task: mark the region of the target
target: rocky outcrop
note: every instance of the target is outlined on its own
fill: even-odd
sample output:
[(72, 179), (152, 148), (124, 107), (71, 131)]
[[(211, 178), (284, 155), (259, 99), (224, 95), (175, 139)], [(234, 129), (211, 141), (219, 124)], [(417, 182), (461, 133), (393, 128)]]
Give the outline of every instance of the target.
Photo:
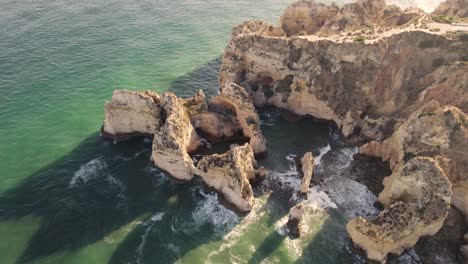
[(370, 221), (360, 217), (352, 220), (347, 224), (347, 231), (354, 243), (366, 251), (368, 259), (378, 261), (384, 261), (389, 253), (400, 255), (406, 249), (414, 246), (420, 237), (437, 233), (442, 226), (449, 210), (451, 193), (451, 186), (449, 181), (435, 159), (418, 157), (412, 159), (396, 168), (392, 175), (384, 180), (384, 190), (379, 196), (379, 201), (386, 207), (376, 218)]
[(105, 118), (102, 130), (103, 136), (109, 137), (115, 139), (126, 138), (135, 135), (148, 135), (152, 136), (160, 127), (162, 122), (161, 109), (159, 105), (159, 95), (150, 91), (144, 92), (135, 92), (124, 90), (116, 90), (113, 94), (111, 101), (105, 103)]
[(252, 189), (249, 180), (255, 179), (255, 171), (254, 166), (256, 163), (253, 151), (250, 145), (246, 144), (242, 146), (237, 146), (223, 154), (217, 154), (206, 156), (197, 163), (197, 174), (201, 176), (206, 184), (220, 192), (228, 202), (236, 207), (240, 212), (247, 212), (251, 210), (254, 204), (254, 199)]
[(219, 96), (212, 98), (211, 103), (216, 105), (220, 105), (228, 109), (232, 109), (235, 116), (242, 129), (244, 136), (248, 138), (251, 146), (255, 154), (261, 154), (266, 152), (266, 141), (261, 130), (259, 117), (254, 105), (251, 97), (243, 87), (231, 82), (225, 82), (222, 86)]
[[(394, 34), (369, 44), (358, 42), (336, 42), (314, 36), (282, 37), (275, 37), (252, 34), (234, 35), (225, 51), (220, 72), (220, 80), (222, 85), (233, 82), (245, 87), (252, 95), (257, 106), (268, 104), (291, 111), (300, 115), (310, 115), (322, 119), (334, 121), (346, 137), (353, 135), (365, 140), (384, 139), (392, 134), (396, 126), (403, 121), (416, 109), (433, 99), (445, 101), (449, 100), (439, 94), (448, 94), (450, 98), (458, 98), (452, 103), (458, 107), (466, 108), (466, 83), (460, 82), (457, 78), (468, 69), (467, 63), (456, 63), (465, 60), (468, 53), (468, 46), (461, 40), (449, 39), (440, 35), (418, 31), (410, 31)], [(452, 83), (458, 83), (458, 89), (452, 89)]]
[(164, 123), (159, 130), (155, 133), (152, 148), (152, 154), (151, 159), (155, 165), (167, 172), (176, 179), (186, 181), (192, 179), (194, 171), (194, 166), (191, 158), (188, 153), (193, 151), (199, 146), (199, 139), (191, 123), (188, 111), (181, 100), (171, 93), (166, 93), (161, 96), (160, 103), (165, 115), (165, 119)]
[(300, 193), (303, 194), (307, 194), (313, 174), (314, 166), (314, 158), (311, 152), (308, 152), (302, 157), (301, 162), (303, 177), (301, 182)]
[(246, 35), (251, 34), (258, 34), (266, 36), (277, 37), (281, 37), (285, 36), (285, 34), (282, 29), (276, 26), (268, 24), (268, 23), (261, 21), (257, 20), (255, 21), (246, 21), (243, 23), (233, 28), (232, 32), (232, 36), (236, 36), (246, 34)]
[(204, 113), (197, 114), (191, 117), (192, 124), (197, 130), (200, 135), (211, 143), (217, 143), (230, 140), (235, 138), (242, 134), (242, 130), (237, 119), (223, 115), (213, 112), (206, 112)]
[(453, 185), (453, 193), (452, 204), (468, 217), (468, 185), (467, 164), (468, 156), (466, 152), (468, 148), (468, 131), (466, 127), (467, 123), (466, 115), (458, 108), (451, 106), (440, 107), (437, 102), (431, 102), (412, 114), (406, 122), (400, 126), (396, 132), (388, 139), (382, 142), (371, 142), (361, 147), (360, 152), (367, 155), (380, 157), (390, 162), (390, 166), (394, 169), (411, 157), (420, 156), (430, 157), (437, 161)]
[(413, 8), (402, 10), (396, 6), (387, 6), (384, 0), (360, 0), (354, 3), (349, 3), (340, 8), (334, 4), (328, 5), (311, 0), (309, 1), (299, 1), (292, 4), (287, 8), (281, 17), (280, 22), (282, 28), (288, 36), (298, 35), (308, 35), (316, 33), (331, 34), (346, 31), (352, 31), (360, 29), (379, 26), (384, 27), (391, 27), (404, 25), (413, 20), (417, 20), (423, 16), (424, 11)]
[(321, 29), (324, 24), (338, 13), (339, 7), (334, 4), (328, 6), (322, 3), (313, 1), (298, 1), (288, 6), (284, 12), (280, 19), (280, 25), (284, 32), (289, 36), (300, 34), (302, 35), (315, 33)]
[(434, 10), (433, 14), (436, 15), (440, 15), (454, 17), (463, 18), (468, 17), (468, 1), (466, 0), (448, 0), (443, 2)]
[(297, 204), (297, 205), (291, 208), (289, 214), (288, 222), (286, 223), (287, 229), (288, 227), (289, 234), (292, 238), (296, 238), (300, 237), (302, 232), (303, 232), (302, 222), (304, 214), (304, 208), (303, 204)]

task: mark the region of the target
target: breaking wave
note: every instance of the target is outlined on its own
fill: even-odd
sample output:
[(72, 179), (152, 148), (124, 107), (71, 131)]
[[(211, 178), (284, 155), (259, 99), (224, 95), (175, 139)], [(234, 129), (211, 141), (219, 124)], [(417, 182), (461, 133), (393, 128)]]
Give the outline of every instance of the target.
[(102, 157), (98, 157), (98, 158), (92, 160), (85, 164), (80, 166), (79, 170), (76, 171), (73, 176), (69, 183), (69, 187), (74, 187), (79, 182), (87, 183), (89, 181), (96, 178), (106, 170), (108, 166), (104, 159)]
[(196, 226), (198, 227), (208, 222), (214, 229), (216, 233), (224, 233), (228, 231), (234, 227), (239, 221), (239, 217), (232, 211), (228, 209), (219, 202), (218, 195), (217, 193), (205, 193), (201, 188), (199, 192), (204, 198), (198, 201), (196, 207), (192, 213), (192, 218)]

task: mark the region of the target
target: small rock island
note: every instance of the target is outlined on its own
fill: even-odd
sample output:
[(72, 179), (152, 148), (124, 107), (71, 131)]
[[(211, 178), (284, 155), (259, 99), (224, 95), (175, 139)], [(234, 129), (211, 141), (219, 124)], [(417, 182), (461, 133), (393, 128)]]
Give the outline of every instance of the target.
[[(200, 176), (206, 184), (221, 193), (226, 201), (240, 212), (248, 213), (255, 203), (251, 183), (260, 180), (266, 175), (256, 162), (267, 150), (267, 142), (262, 133), (257, 107), (271, 106), (286, 110), (301, 116), (308, 115), (335, 123), (346, 139), (359, 145), (361, 154), (377, 157), (389, 162), (393, 174), (383, 180), (384, 188), (377, 199), (384, 208), (375, 219), (356, 218), (349, 221), (346, 228), (350, 238), (373, 261), (384, 262), (389, 254), (399, 255), (405, 250), (414, 246), (421, 237), (436, 234), (442, 227), (451, 207), (462, 213), (468, 224), (468, 122), (466, 114), (468, 110), (468, 3), (463, 0), (449, 0), (443, 3), (431, 14), (416, 8), (401, 9), (382, 0), (361, 0), (341, 7), (310, 1), (295, 2), (286, 9), (280, 19), (280, 27), (260, 21), (248, 21), (234, 28), (231, 39), (225, 50), (219, 75), (220, 89), (218, 95), (207, 99), (201, 90), (189, 98), (180, 98), (169, 92), (160, 95), (150, 91), (140, 92), (117, 90), (106, 104), (102, 136), (113, 139), (123, 139), (135, 136), (148, 136), (153, 138), (151, 158), (155, 165), (179, 181), (190, 181), (194, 175)], [(243, 140), (244, 145), (233, 145), (226, 153), (207, 155), (198, 160), (192, 157), (205, 145), (235, 140)], [(302, 158), (303, 181), (299, 193), (306, 194), (313, 174), (313, 155), (309, 152)], [(289, 225), (295, 237), (300, 236), (301, 205), (297, 205), (291, 212)], [(465, 245), (459, 250), (468, 262), (468, 250)]]

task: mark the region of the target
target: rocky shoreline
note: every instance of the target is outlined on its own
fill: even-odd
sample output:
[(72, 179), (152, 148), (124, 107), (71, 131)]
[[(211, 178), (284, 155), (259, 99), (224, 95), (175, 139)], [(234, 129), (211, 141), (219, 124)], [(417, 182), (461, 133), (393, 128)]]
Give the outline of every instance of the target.
[[(453, 31), (459, 27), (435, 22), (433, 16), (460, 14), (465, 15), (460, 1), (450, 0), (444, 3), (432, 14), (413, 8), (402, 10), (395, 6), (387, 6), (383, 0), (361, 0), (341, 7), (308, 1), (300, 1), (288, 6), (280, 20), (280, 26), (275, 26), (259, 21), (246, 22), (234, 28), (230, 42), (225, 50), (219, 76), (221, 90), (217, 96), (207, 99), (201, 90), (189, 98), (180, 98), (169, 92), (159, 95), (150, 91), (145, 92), (115, 91), (110, 102), (106, 103), (102, 136), (119, 140), (134, 135), (153, 135), (151, 161), (179, 181), (189, 181), (198, 174), (208, 186), (216, 190), (240, 212), (249, 212), (255, 203), (251, 183), (262, 179), (266, 173), (256, 162), (267, 150), (267, 142), (262, 132), (257, 107), (272, 106), (290, 111), (301, 116), (307, 115), (334, 122), (345, 138), (361, 145), (360, 154), (378, 157), (389, 162), (393, 174), (383, 180), (384, 188), (378, 198), (384, 210), (374, 219), (355, 218), (348, 223), (347, 231), (354, 244), (363, 249), (370, 260), (384, 262), (389, 254), (399, 254), (415, 245), (421, 237), (435, 235), (443, 226), (452, 207), (461, 212), (468, 224), (467, 126), (468, 96), (468, 57), (467, 32)], [(244, 145), (233, 145), (226, 153), (209, 155), (196, 159), (193, 154), (212, 144), (237, 140), (245, 141)], [(313, 173), (313, 156), (310, 152), (302, 159), (303, 183), (298, 192), (307, 193)], [(289, 225), (296, 237), (300, 236), (300, 204), (293, 209)], [(460, 261), (468, 260), (467, 250), (465, 246), (460, 249)]]

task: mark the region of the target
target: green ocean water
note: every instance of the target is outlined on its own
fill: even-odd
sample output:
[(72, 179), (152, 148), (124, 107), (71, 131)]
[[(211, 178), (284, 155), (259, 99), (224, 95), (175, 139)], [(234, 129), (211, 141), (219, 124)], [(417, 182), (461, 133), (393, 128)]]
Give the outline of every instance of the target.
[[(311, 119), (291, 120), (278, 111), (269, 109), (262, 110), (263, 130), (269, 141), (269, 156), (260, 161), (270, 172), (267, 180), (255, 188), (257, 206), (249, 216), (239, 216), (224, 207), (215, 193), (206, 190), (198, 179), (186, 185), (175, 184), (149, 162), (150, 142), (144, 139), (136, 139), (116, 144), (101, 139), (98, 133), (103, 120), (103, 106), (115, 89), (172, 91), (182, 96), (190, 95), (199, 88), (212, 95), (217, 91), (217, 74), (223, 49), (229, 40), (231, 27), (246, 20), (259, 19), (276, 23), (281, 12), (292, 1), (280, 0), (241, 0), (231, 1), (209, 0), (63, 1), (28, 0), (24, 1), (0, 0), (0, 263), (299, 263), (363, 263), (362, 259), (350, 249), (344, 228), (347, 219), (357, 215), (373, 215), (375, 196), (354, 178), (360, 163), (353, 160), (356, 149), (342, 141), (336, 131), (328, 124)], [(311, 188), (306, 236), (293, 241), (284, 235), (284, 224), (289, 206), (294, 203), (293, 191), (300, 180), (293, 160), (310, 150), (316, 157), (317, 172), (314, 180), (317, 187)]]

